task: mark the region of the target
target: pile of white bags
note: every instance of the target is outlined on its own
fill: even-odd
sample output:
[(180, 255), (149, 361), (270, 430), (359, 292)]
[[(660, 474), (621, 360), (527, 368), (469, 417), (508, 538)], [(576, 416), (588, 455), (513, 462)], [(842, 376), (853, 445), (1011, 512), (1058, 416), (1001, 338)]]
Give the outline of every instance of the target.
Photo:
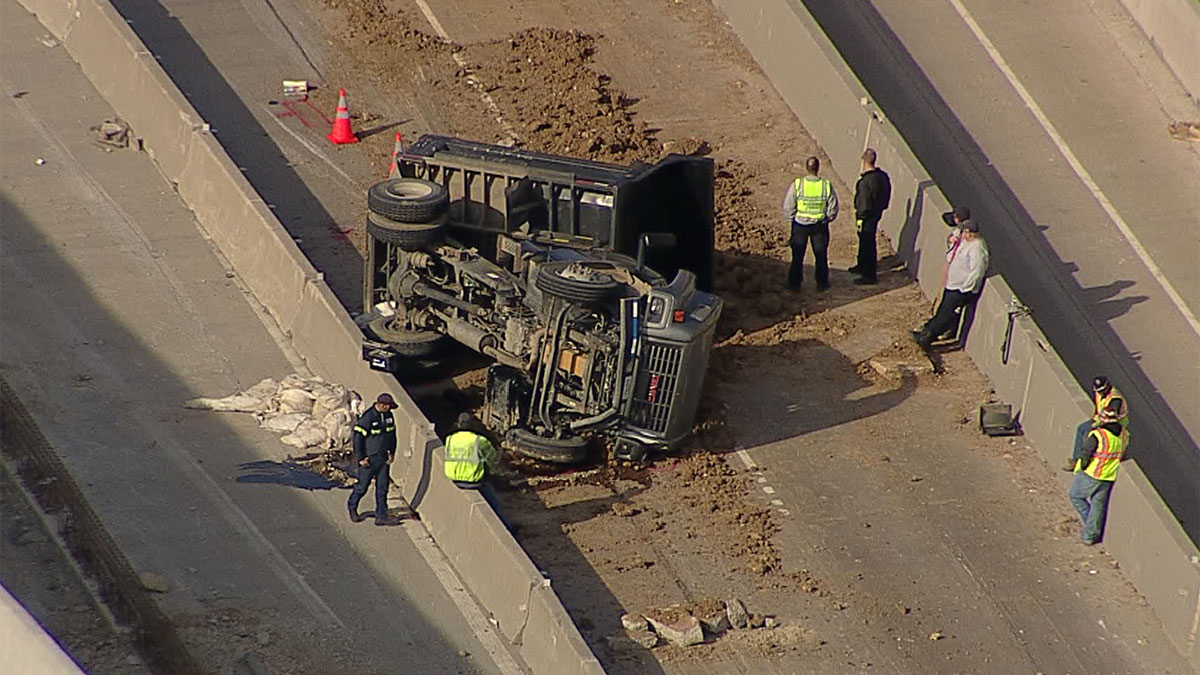
[(221, 398), (198, 398), (185, 402), (185, 408), (253, 414), (263, 428), (285, 435), (280, 439), (283, 443), (301, 449), (337, 449), (350, 444), (353, 424), (364, 410), (361, 396), (338, 384), (331, 384), (318, 377), (306, 378), (295, 374), (284, 377), (282, 381), (267, 378), (243, 392)]

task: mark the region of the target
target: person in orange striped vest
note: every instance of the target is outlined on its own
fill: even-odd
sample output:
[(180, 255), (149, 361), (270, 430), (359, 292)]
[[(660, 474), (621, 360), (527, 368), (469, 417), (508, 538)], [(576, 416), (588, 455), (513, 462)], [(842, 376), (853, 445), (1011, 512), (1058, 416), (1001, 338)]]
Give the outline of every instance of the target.
[(1121, 409), (1117, 404), (1110, 402), (1099, 413), (1099, 426), (1091, 430), (1083, 445), (1082, 457), (1077, 459), (1074, 468), (1075, 476), (1069, 491), (1069, 498), (1082, 520), (1081, 540), (1086, 545), (1097, 544), (1102, 538), (1110, 494), (1128, 443), (1128, 432), (1121, 423)]
[(1111, 406), (1117, 411), (1118, 421), (1123, 429), (1127, 429), (1129, 422), (1129, 412), (1128, 405), (1123, 394), (1111, 382), (1107, 376), (1099, 375), (1094, 378), (1092, 383), (1093, 399), (1093, 413), (1091, 417), (1078, 425), (1073, 446), (1072, 454), (1063, 468), (1064, 471), (1073, 472), (1076, 466), (1077, 460), (1081, 458), (1083, 445), (1089, 436), (1090, 432), (1101, 425), (1101, 412)]

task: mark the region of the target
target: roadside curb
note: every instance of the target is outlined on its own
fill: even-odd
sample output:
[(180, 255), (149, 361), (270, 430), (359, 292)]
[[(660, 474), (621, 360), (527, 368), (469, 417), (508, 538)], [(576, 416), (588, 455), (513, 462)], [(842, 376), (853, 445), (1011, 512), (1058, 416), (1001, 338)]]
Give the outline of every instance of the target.
[[(829, 156), (842, 176), (857, 175), (861, 152), (866, 145), (876, 148), (880, 165), (888, 169), (893, 183), (893, 206), (880, 224), (928, 298), (938, 292), (946, 229), (939, 216), (951, 206), (920, 162), (799, 0), (713, 0), (781, 96)], [(1061, 461), (1072, 444), (1075, 425), (1091, 415), (1091, 404), (1035, 321), (1027, 316), (1014, 316), (1007, 360), (1000, 356), (1009, 325), (1011, 301), (1017, 297), (1001, 275), (987, 277), (965, 350), (1002, 399), (1013, 403), (1025, 434), (1051, 467)], [(1124, 463), (1111, 501), (1105, 545), (1135, 587), (1146, 597), (1174, 645), (1195, 668), (1200, 669), (1200, 554), (1136, 463), (1136, 457)], [(797, 63), (805, 64), (804, 78), (794, 76)]]
[(192, 657), (174, 626), (143, 587), (140, 577), (118, 547), (66, 468), (6, 381), (0, 379), (0, 430), (3, 452), (42, 509), (57, 516), (60, 533), (73, 556), (99, 585), (101, 594), (118, 619), (133, 628), (135, 640), (152, 665), (164, 672), (182, 675), (201, 675), (202, 671)]
[[(64, 47), (99, 92), (126, 122), (248, 289), (265, 308), (313, 373), (369, 396), (388, 391), (395, 398), (399, 445), (395, 477), (415, 510), (420, 509), (422, 521), (473, 596), (495, 618), (501, 632), (535, 675), (593, 675), (604, 671), (547, 581), (478, 494), (460, 490), (440, 476), (442, 446), (430, 423), (395, 379), (370, 369), (361, 358), (362, 335), (326, 283), (223, 148), (205, 122), (108, 0), (19, 0)], [(533, 626), (538, 626), (537, 640), (522, 639)]]

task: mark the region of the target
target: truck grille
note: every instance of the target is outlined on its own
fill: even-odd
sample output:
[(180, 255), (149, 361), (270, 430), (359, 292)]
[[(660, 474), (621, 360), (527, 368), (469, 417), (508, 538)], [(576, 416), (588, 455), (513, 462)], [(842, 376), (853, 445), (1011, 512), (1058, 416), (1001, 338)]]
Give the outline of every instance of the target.
[(683, 351), (681, 347), (650, 342), (647, 346), (642, 356), (640, 371), (638, 375), (631, 403), (630, 420), (632, 424), (655, 433), (665, 433), (669, 422), (671, 407), (675, 397)]

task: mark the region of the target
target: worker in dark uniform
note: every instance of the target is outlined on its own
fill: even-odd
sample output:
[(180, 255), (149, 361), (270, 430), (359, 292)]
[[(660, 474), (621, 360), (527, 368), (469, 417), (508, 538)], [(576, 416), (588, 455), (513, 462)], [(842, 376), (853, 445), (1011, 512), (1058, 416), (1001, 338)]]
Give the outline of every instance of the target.
[(890, 205), (891, 187), (890, 179), (886, 172), (876, 167), (877, 154), (873, 148), (866, 148), (861, 156), (862, 171), (855, 188), (854, 202), (858, 240), (857, 264), (849, 269), (849, 272), (859, 275), (853, 282), (859, 285), (869, 285), (877, 283), (877, 256), (876, 233), (883, 212)]
[(488, 479), (490, 470), (494, 470), (498, 463), (500, 456), (494, 445), (483, 433), (484, 429), (481, 423), (470, 413), (463, 413), (458, 416), (452, 432), (446, 437), (445, 446), (444, 475), (460, 489), (476, 490), (492, 508), (506, 528), (512, 531), (512, 526), (502, 514), (497, 497)]
[(353, 430), (353, 447), (357, 464), (358, 480), (349, 497), (348, 504), (350, 519), (354, 522), (360, 522), (365, 518), (358, 513), (358, 505), (374, 479), (375, 485), (376, 508), (375, 513), (375, 525), (380, 526), (396, 524), (388, 515), (387, 498), (390, 481), (389, 467), (394, 460), (397, 445), (395, 420), (391, 411), (395, 405), (393, 397), (386, 392), (379, 395), (374, 405), (359, 418)]

